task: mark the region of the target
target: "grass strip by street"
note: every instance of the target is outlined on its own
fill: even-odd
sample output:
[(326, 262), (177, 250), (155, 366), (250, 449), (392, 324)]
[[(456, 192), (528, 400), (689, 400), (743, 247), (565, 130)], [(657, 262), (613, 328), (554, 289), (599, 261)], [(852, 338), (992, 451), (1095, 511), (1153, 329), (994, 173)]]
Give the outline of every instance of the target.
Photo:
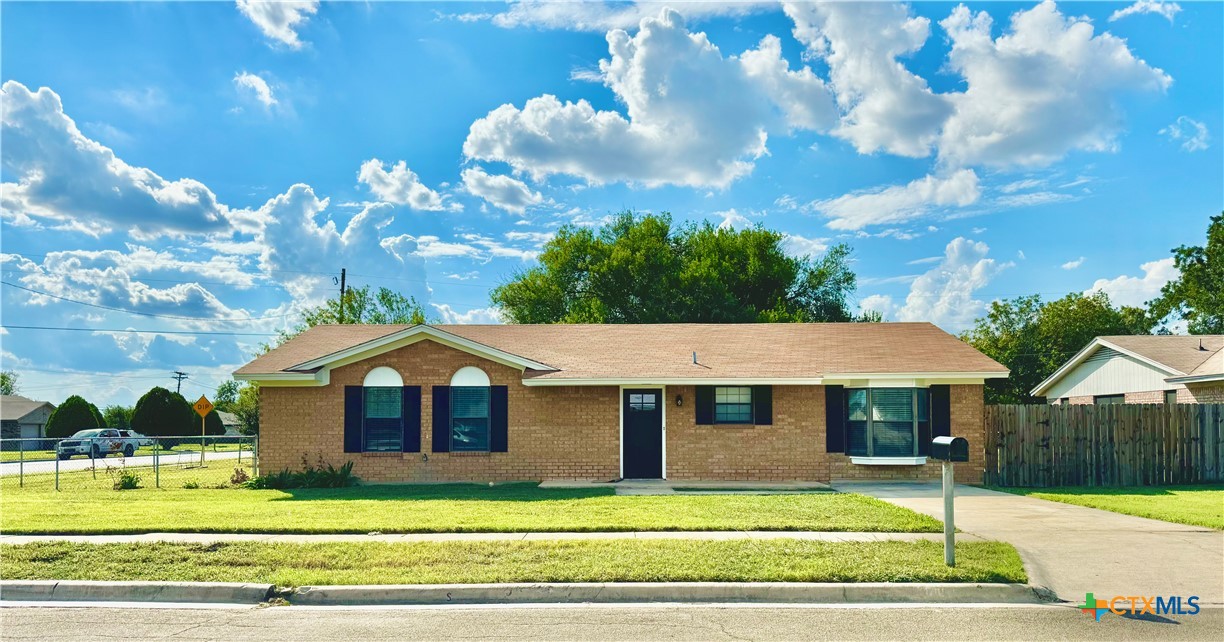
[[(825, 493), (775, 495), (707, 495), (617, 496), (612, 489), (542, 489), (531, 483), (485, 485), (463, 484), (362, 486), (338, 489), (258, 490), (209, 488), (207, 482), (192, 490), (165, 487), (119, 491), (81, 488), (73, 491), (14, 491), (7, 478), (0, 502), (0, 532), (7, 534), (111, 534), (155, 532), (332, 533), (543, 532), (744, 530), (870, 532), (941, 532), (940, 521), (876, 499), (857, 494)], [(211, 467), (207, 470), (223, 483), (228, 469)]]
[(1096, 487), (1011, 488), (1003, 487), (990, 487), (996, 490), (1048, 500), (1094, 508), (1125, 514), (1170, 522), (1224, 530), (1224, 484), (1136, 487), (1120, 487), (1116, 488)]
[(570, 541), (274, 544), (253, 542), (201, 544), (78, 544), (62, 542), (0, 546), (0, 576), (10, 580), (89, 580), (212, 581), (269, 583), (286, 587), (309, 585), (554, 582), (989, 582), (1022, 583), (1028, 581), (1019, 556), (1009, 544), (989, 542), (957, 544), (957, 567), (944, 565), (942, 544), (934, 542), (819, 542), (796, 540), (738, 540), (722, 541), (625, 539)]

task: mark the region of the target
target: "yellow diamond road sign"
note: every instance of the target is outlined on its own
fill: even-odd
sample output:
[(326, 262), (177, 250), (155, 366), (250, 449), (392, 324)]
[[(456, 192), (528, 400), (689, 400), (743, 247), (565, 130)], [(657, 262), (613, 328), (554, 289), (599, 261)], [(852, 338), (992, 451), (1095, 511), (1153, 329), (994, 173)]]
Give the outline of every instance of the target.
[(213, 410), (214, 406), (207, 398), (208, 397), (202, 395), (193, 406), (194, 410), (203, 418)]

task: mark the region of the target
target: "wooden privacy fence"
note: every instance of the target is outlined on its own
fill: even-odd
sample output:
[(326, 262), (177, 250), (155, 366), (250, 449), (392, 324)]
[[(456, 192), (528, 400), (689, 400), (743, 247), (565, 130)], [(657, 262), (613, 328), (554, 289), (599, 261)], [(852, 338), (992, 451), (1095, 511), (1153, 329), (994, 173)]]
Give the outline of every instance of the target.
[(1224, 404), (1113, 404), (1105, 405), (998, 405), (985, 407), (986, 464), (985, 483), (1003, 486), (1032, 487), (1071, 486), (1119, 486), (1184, 484), (1224, 481)]

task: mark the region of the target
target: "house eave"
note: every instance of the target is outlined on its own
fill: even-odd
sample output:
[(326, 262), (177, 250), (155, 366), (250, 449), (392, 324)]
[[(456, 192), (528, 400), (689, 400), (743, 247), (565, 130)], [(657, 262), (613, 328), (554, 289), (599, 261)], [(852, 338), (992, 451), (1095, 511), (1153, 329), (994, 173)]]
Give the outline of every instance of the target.
[(1052, 374), (1030, 391), (1030, 396), (1041, 397), (1056, 383), (1081, 364), (1101, 347), (1107, 347), (1120, 353), (1138, 360), (1168, 375), (1181, 376), (1185, 374), (1166, 365), (1097, 337)]

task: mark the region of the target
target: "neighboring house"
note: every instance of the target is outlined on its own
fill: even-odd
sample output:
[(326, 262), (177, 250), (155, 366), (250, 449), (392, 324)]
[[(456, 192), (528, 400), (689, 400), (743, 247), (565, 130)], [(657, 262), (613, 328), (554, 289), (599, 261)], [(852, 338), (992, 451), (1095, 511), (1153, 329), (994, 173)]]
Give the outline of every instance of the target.
[(1224, 335), (1137, 335), (1133, 336), (1105, 336), (1096, 338), (1030, 393), (1035, 396), (1044, 396), (1049, 403), (1091, 404), (1118, 403), (1224, 403)]
[(932, 435), (964, 435), (971, 443), (972, 461), (958, 466), (958, 478), (980, 482), (983, 468), (983, 380), (1008, 376), (1006, 368), (929, 323), (847, 323), (843, 324), (505, 325), (339, 325), (314, 327), (239, 369), (234, 378), (259, 383), (261, 410), (261, 465), (266, 471), (297, 467), (301, 461), (355, 462), (354, 472), (364, 480), (386, 482), (654, 478), (677, 480), (829, 480), (835, 478), (935, 478), (940, 466), (925, 457)]
[(240, 435), (241, 423), (235, 414), (229, 412), (217, 411), (218, 416), (225, 430), (225, 436), (235, 436)]
[(0, 400), (0, 437), (5, 439), (26, 438), (32, 439), (44, 437), (46, 424), (55, 407), (50, 402), (32, 400), (23, 396), (11, 395), (1, 395)]

